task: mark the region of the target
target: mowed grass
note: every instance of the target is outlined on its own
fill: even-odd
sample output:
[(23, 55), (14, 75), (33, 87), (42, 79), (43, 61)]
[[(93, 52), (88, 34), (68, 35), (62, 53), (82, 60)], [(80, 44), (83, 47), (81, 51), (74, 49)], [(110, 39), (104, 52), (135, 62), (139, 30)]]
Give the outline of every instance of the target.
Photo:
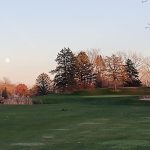
[(109, 97), (95, 96), (90, 97), (82, 96), (57, 96), (51, 95), (49, 96), (35, 98), (35, 102), (39, 101), (43, 103), (50, 103), (48, 104), (44, 104), (28, 106), (0, 106), (0, 150), (150, 150), (150, 102), (139, 101), (137, 96), (117, 96)]

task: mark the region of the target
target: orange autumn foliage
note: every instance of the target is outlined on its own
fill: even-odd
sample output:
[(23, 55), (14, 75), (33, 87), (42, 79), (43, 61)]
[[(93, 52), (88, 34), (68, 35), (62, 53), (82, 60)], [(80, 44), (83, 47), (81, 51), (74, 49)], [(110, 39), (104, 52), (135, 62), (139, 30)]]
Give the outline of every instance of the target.
[(19, 84), (16, 86), (15, 93), (20, 96), (24, 96), (28, 95), (28, 87), (24, 84)]

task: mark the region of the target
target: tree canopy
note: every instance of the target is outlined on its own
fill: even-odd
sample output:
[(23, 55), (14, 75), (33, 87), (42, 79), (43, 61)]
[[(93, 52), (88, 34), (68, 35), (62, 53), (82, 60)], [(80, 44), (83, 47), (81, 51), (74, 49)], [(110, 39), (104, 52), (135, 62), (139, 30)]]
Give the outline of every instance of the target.
[(52, 81), (51, 81), (49, 76), (47, 74), (43, 73), (39, 75), (36, 80), (36, 85), (38, 89), (38, 95), (44, 95), (48, 94), (51, 90), (51, 85)]
[(57, 65), (56, 69), (51, 71), (51, 73), (55, 74), (54, 81), (54, 87), (58, 90), (62, 92), (67, 91), (68, 91), (72, 90), (75, 85), (75, 69), (76, 71), (75, 57), (72, 51), (68, 48), (65, 48), (61, 50), (58, 54), (56, 59)]
[(129, 59), (127, 59), (125, 67), (125, 72), (126, 70), (127, 77), (125, 81), (124, 85), (128, 87), (137, 87), (141, 86), (141, 81), (139, 79), (139, 73), (137, 69), (135, 67), (134, 63)]

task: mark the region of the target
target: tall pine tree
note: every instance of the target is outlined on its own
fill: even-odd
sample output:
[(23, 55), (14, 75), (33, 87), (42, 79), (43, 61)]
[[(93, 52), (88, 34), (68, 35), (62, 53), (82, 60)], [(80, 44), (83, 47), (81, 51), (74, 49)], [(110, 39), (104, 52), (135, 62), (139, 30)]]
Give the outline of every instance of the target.
[(141, 86), (141, 81), (139, 79), (139, 73), (135, 67), (134, 63), (129, 59), (127, 59), (125, 67), (126, 74), (126, 78), (124, 82), (124, 86), (129, 87), (137, 87)]
[(61, 50), (58, 54), (56, 59), (57, 65), (56, 69), (50, 72), (55, 74), (54, 81), (54, 85), (55, 89), (59, 90), (59, 92), (65, 92), (72, 91), (74, 89), (75, 83), (75, 57), (72, 51), (68, 48), (65, 48)]

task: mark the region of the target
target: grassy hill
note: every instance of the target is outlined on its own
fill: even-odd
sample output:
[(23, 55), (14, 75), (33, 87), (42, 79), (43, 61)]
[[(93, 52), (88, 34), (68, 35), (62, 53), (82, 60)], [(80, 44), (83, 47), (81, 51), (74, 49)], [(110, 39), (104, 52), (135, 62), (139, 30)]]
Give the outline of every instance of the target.
[(115, 102), (117, 99), (117, 97), (122, 97), (122, 101), (121, 101), (122, 103), (124, 98), (125, 99), (127, 104), (127, 100), (126, 97), (130, 96), (139, 98), (137, 97), (144, 95), (150, 95), (150, 88), (145, 88), (141, 87), (143, 88), (121, 88), (116, 91), (115, 91), (112, 89), (107, 88), (91, 89), (79, 91), (69, 94), (51, 94), (47, 96), (37, 97), (33, 98), (34, 103), (37, 104), (46, 104), (61, 103), (62, 101), (65, 102), (77, 102), (81, 100), (83, 101), (81, 102), (87, 101), (91, 98), (96, 100), (99, 101), (101, 97), (102, 98), (107, 102), (108, 97), (111, 97), (111, 100), (116, 100), (112, 102)]
[(62, 96), (50, 95), (48, 96), (35, 98), (34, 100), (39, 101), (46, 103), (48, 102), (49, 104), (42, 105), (20, 106), (8, 106), (0, 105), (0, 149), (5, 150), (52, 150), (113, 150), (150, 150), (150, 141), (149, 143), (150, 136), (150, 102), (139, 101), (137, 96), (82, 96), (64, 95)]
[(142, 87), (141, 88), (137, 87), (139, 88), (120, 88), (116, 91), (112, 90), (114, 89), (108, 88), (101, 88), (86, 90), (79, 91), (72, 93), (75, 95), (150, 95), (150, 88), (146, 88)]

